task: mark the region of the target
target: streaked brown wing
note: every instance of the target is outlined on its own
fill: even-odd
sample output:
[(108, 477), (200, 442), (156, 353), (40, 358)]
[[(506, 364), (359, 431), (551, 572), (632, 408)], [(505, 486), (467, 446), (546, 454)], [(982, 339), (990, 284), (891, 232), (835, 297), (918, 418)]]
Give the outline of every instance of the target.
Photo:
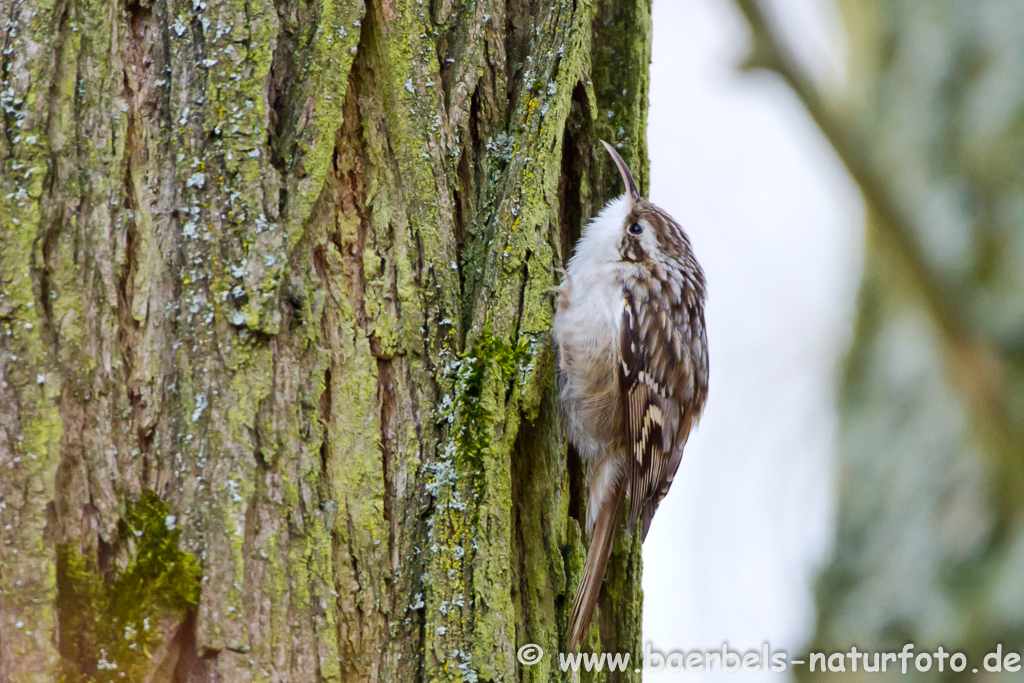
[[(691, 429), (700, 418), (707, 395), (708, 364), (702, 290), (689, 281), (682, 286), (652, 291), (656, 283), (648, 280), (646, 287), (624, 288), (620, 348), (620, 397), (630, 463), (629, 472), (630, 493), (629, 520), (631, 531), (640, 519), (644, 538), (654, 514), (670, 487), (680, 463), (684, 447)], [(664, 297), (655, 302), (636, 300), (645, 292)]]
[[(629, 478), (630, 486), (629, 527), (632, 532), (651, 499), (657, 495), (665, 477), (669, 459), (665, 452), (665, 428), (673, 429), (674, 424), (666, 424), (666, 412), (676, 412), (668, 403), (670, 399), (656, 377), (651, 372), (650, 354), (645, 351), (643, 322), (628, 292), (624, 295), (620, 350), (621, 356), (620, 379), (621, 397), (630, 459)], [(655, 339), (660, 335), (650, 335)]]

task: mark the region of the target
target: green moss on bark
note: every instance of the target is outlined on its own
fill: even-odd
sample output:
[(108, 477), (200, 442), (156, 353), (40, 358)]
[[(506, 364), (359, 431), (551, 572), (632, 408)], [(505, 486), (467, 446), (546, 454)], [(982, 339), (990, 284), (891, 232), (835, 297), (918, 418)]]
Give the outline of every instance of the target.
[(129, 558), (124, 566), (98, 567), (95, 551), (84, 556), (74, 544), (65, 543), (56, 548), (57, 590), (56, 607), (61, 626), (59, 648), (64, 665), (64, 680), (99, 682), (106, 681), (143, 680), (149, 672), (151, 655), (160, 644), (166, 618), (178, 623), (199, 604), (201, 569), (195, 557), (179, 549), (180, 531), (166, 504), (152, 491), (145, 491), (137, 502), (128, 502), (118, 529), (119, 534), (114, 548), (106, 548), (104, 555), (115, 553)]

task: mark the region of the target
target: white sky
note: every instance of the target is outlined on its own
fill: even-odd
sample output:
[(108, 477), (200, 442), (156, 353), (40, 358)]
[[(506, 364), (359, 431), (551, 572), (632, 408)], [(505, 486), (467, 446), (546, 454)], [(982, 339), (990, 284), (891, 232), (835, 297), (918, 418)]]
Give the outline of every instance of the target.
[[(711, 364), (710, 395), (704, 418), (690, 442), (674, 485), (656, 516), (644, 548), (644, 642), (663, 652), (729, 647), (734, 651), (759, 650), (764, 642), (795, 655), (811, 636), (814, 622), (813, 581), (829, 551), (833, 526), (833, 456), (836, 426), (834, 403), (838, 366), (850, 337), (862, 259), (864, 210), (859, 192), (794, 95), (774, 75), (737, 73), (735, 67), (746, 53), (747, 28), (731, 0), (655, 0), (649, 144), (652, 198), (685, 226), (708, 276), (710, 296), (707, 312)], [(774, 5), (797, 54), (815, 78), (836, 86), (844, 61), (842, 26), (832, 0), (776, 0)], [(782, 679), (786, 674), (717, 673), (711, 674), (667, 672), (645, 675), (645, 681)]]

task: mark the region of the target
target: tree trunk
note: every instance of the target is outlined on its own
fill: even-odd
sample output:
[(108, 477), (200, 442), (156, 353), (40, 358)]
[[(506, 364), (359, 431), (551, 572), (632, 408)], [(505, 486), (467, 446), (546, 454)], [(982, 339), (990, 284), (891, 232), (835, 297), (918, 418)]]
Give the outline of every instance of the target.
[[(239, 681), (549, 680), (560, 677), (556, 654), (582, 563), (580, 462), (565, 449), (556, 412), (549, 290), (585, 220), (621, 188), (597, 141), (617, 143), (642, 183), (646, 178), (645, 126), (650, 33), (649, 0), (430, 0), (275, 0), (0, 0), (0, 225), (0, 681), (88, 680)], [(590, 646), (640, 655), (639, 540), (620, 535)], [(536, 667), (519, 667), (516, 651), (535, 642), (549, 654)]]

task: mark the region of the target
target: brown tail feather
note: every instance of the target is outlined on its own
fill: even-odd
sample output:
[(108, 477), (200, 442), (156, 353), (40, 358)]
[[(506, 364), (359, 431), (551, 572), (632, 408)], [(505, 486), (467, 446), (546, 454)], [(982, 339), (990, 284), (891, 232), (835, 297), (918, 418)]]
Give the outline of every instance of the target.
[(603, 504), (598, 515), (579, 586), (576, 592), (570, 618), (567, 638), (569, 651), (575, 652), (585, 639), (598, 599), (612, 548), (615, 529), (624, 506), (626, 485), (624, 481), (620, 481)]

